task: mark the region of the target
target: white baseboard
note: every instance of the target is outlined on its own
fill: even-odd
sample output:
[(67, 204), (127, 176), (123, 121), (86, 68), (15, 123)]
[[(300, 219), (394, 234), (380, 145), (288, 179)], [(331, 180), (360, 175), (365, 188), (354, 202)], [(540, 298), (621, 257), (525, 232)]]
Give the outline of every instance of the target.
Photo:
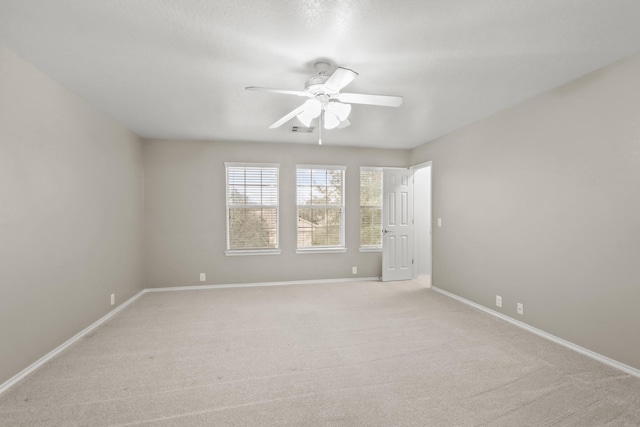
[(360, 277), (358, 278), (326, 279), (316, 280), (303, 280), (293, 281), (271, 282), (262, 282), (238, 284), (203, 285), (155, 288), (149, 288), (145, 289), (145, 292), (157, 292), (172, 291), (195, 290), (216, 289), (233, 288), (255, 287), (272, 286), (297, 285), (325, 284), (351, 282), (380, 281), (380, 277)]
[(63, 351), (83, 337), (119, 312), (134, 301), (143, 294), (147, 290), (142, 290), (95, 322), (66, 341), (29, 366), (0, 385), (0, 395), (14, 385), (31, 373)]
[(461, 302), (512, 324), (544, 338), (558, 344), (591, 358), (602, 363), (636, 377), (640, 378), (640, 370), (622, 363), (610, 358), (553, 335), (542, 330), (536, 328), (498, 312), (454, 294), (434, 286), (431, 289), (441, 294)]
[[(239, 284), (208, 285), (161, 288), (148, 288), (139, 292), (98, 320), (47, 354), (0, 385), (0, 395), (48, 361), (53, 358), (129, 305), (146, 292), (160, 292), (169, 291), (213, 289), (291, 285), (325, 284), (346, 282), (379, 281), (380, 277), (368, 277), (366, 278), (326, 279), (318, 280), (308, 280), (277, 282), (270, 282)], [(466, 299), (433, 286), (430, 288), (437, 292), (471, 306), (522, 328), (528, 331), (594, 359), (600, 362), (634, 376), (640, 378), (640, 370), (604, 356), (516, 320)]]

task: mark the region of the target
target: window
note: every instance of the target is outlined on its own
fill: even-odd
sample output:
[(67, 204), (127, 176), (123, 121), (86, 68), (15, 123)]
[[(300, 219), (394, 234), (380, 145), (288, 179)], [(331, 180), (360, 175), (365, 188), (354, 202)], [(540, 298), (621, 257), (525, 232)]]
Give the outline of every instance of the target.
[(329, 252), (346, 252), (344, 241), (344, 180), (345, 166), (304, 166), (298, 165), (296, 177), (297, 183), (297, 208), (298, 212), (297, 227), (298, 252), (322, 251)]
[(278, 229), (278, 194), (279, 164), (225, 163), (226, 170), (227, 188), (227, 255), (260, 254), (279, 254)]
[(360, 170), (360, 251), (379, 251), (382, 247), (382, 238), (381, 234), (382, 222), (382, 169), (361, 167)]

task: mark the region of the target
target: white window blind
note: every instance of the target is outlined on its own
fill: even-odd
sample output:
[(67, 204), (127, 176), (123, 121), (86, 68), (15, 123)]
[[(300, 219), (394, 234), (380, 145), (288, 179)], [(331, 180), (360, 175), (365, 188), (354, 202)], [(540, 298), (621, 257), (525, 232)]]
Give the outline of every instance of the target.
[(269, 164), (248, 164), (226, 163), (227, 189), (227, 251), (260, 251), (278, 249), (278, 199), (279, 165)]
[(299, 249), (310, 248), (344, 248), (344, 180), (345, 166), (297, 166), (297, 197), (298, 219), (297, 232)]
[(381, 248), (382, 244), (381, 230), (382, 226), (382, 170), (378, 168), (363, 168), (360, 169), (360, 245), (361, 249), (376, 249)]

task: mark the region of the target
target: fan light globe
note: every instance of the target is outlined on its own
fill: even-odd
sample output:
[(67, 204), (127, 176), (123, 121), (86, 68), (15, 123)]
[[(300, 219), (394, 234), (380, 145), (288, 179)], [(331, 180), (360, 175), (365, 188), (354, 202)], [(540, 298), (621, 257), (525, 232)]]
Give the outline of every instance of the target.
[(325, 129), (333, 129), (337, 127), (340, 123), (340, 119), (333, 112), (326, 110), (325, 109), (324, 120), (324, 125)]
[(311, 117), (306, 111), (301, 113), (297, 116), (297, 117), (300, 122), (306, 127), (310, 127), (311, 125), (311, 121), (312, 121), (314, 117)]
[(310, 127), (312, 120), (320, 115), (322, 110), (322, 103), (314, 99), (308, 99), (303, 105), (303, 110), (297, 117), (306, 127)]
[(338, 102), (331, 102), (327, 104), (325, 110), (330, 111), (336, 115), (341, 122), (347, 119), (351, 111), (351, 105)]

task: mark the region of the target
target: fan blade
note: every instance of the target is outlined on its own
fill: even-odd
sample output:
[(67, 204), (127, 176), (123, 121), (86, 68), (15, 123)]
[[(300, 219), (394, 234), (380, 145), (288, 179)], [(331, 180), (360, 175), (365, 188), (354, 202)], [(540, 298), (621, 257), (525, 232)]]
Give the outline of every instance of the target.
[(326, 109), (332, 112), (342, 121), (346, 120), (349, 115), (351, 111), (351, 105), (338, 102), (328, 102)]
[(290, 120), (305, 110), (305, 105), (303, 104), (292, 111), (274, 123), (268, 128), (273, 129), (278, 127)]
[(336, 127), (340, 129), (348, 127), (351, 124), (349, 120), (347, 119), (346, 119), (340, 123), (340, 124)]
[(347, 103), (363, 104), (372, 105), (394, 107), (398, 107), (403, 103), (403, 98), (399, 96), (375, 95), (362, 94), (350, 93), (340, 93), (337, 97), (339, 101)]
[(324, 87), (330, 91), (338, 92), (339, 91), (346, 86), (355, 79), (359, 75), (355, 71), (342, 67), (338, 67), (336, 70), (324, 84)]
[(260, 87), (250, 86), (245, 88), (246, 90), (253, 91), (258, 91), (274, 93), (293, 95), (300, 96), (308, 96), (307, 92), (301, 91), (288, 90)]

